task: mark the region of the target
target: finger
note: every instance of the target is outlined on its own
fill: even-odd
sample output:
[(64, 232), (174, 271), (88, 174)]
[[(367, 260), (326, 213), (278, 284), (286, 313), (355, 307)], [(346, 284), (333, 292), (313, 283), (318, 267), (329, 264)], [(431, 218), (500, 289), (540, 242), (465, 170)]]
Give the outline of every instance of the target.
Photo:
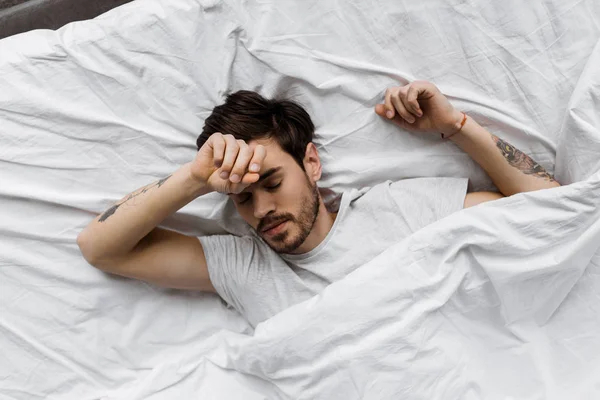
[(426, 81), (414, 81), (411, 85), (417, 89), (418, 93), (418, 98), (423, 98), (427, 99), (435, 95), (439, 90), (433, 83)]
[(391, 98), (392, 94), (392, 89), (387, 89), (386, 92), (385, 97), (385, 101), (384, 106), (386, 111), (385, 114), (388, 119), (393, 119), (396, 113), (395, 114), (395, 109), (392, 102)]
[(400, 94), (398, 92), (398, 95), (392, 96), (392, 101), (396, 110), (400, 115), (406, 122), (411, 123), (415, 122), (415, 119), (407, 110), (400, 98)]
[(226, 144), (222, 134), (217, 132), (210, 136), (210, 145), (213, 151), (213, 161), (216, 168), (221, 167), (224, 157), (225, 147)]
[(228, 179), (232, 168), (234, 164), (238, 154), (239, 150), (239, 146), (235, 138), (231, 135), (225, 135), (224, 139), (226, 143), (225, 153), (221, 169), (220, 177), (223, 179)]
[(249, 171), (252, 172), (258, 173), (261, 169), (263, 165), (266, 154), (266, 148), (262, 145), (257, 145), (254, 149), (252, 158), (250, 162)]
[(235, 162), (230, 175), (229, 180), (234, 183), (240, 183), (248, 168), (249, 163), (253, 155), (253, 152), (245, 142), (241, 140), (236, 140), (239, 147), (239, 151)]
[(410, 85), (407, 92), (406, 96), (406, 100), (405, 104), (408, 110), (413, 114), (419, 117), (421, 117), (423, 114), (417, 99), (418, 97), (419, 91), (414, 85)]
[(260, 179), (260, 175), (257, 173), (253, 173), (247, 172), (243, 177), (241, 183), (244, 185), (250, 185), (257, 182)]
[(258, 145), (254, 144), (250, 146), (251, 151), (253, 152), (248, 171), (242, 178), (242, 183), (250, 185), (258, 181), (260, 177), (259, 172), (264, 164), (264, 160), (266, 156), (266, 148), (262, 145)]

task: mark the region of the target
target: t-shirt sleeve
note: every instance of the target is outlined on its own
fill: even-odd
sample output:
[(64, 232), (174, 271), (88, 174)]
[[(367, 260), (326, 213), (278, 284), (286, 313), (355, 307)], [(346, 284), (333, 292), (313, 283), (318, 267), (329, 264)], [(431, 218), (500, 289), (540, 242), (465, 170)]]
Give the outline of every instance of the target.
[(407, 179), (390, 183), (390, 192), (412, 232), (415, 232), (423, 227), (443, 218), (453, 213), (463, 209), (468, 183), (468, 179), (464, 178), (416, 178), (414, 179)]
[(245, 315), (244, 302), (244, 291), (252, 287), (254, 270), (252, 266), (259, 262), (260, 254), (254, 239), (246, 236), (240, 237), (232, 235), (214, 235), (212, 236), (198, 237), (203, 247), (210, 279), (218, 294), (229, 304)]

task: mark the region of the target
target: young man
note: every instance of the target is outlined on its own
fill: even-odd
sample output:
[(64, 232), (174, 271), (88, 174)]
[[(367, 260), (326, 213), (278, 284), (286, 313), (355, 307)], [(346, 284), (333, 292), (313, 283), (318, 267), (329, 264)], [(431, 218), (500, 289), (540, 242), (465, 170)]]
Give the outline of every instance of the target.
[[(293, 102), (268, 100), (253, 92), (241, 91), (228, 96), (226, 103), (215, 108), (197, 141), (199, 150), (194, 161), (184, 165), (168, 177), (131, 193), (90, 223), (78, 237), (78, 246), (89, 263), (105, 271), (169, 287), (216, 292), (254, 325), (290, 306), (310, 297), (372, 259), (393, 244), (424, 226), (460, 209), (521, 192), (560, 186), (540, 165), (514, 147), (488, 132), (465, 114), (456, 110), (432, 83), (417, 81), (405, 86), (386, 90), (385, 102), (376, 106), (376, 114), (409, 130), (435, 133), (454, 142), (484, 168), (502, 193), (483, 192), (466, 194), (467, 180), (452, 178), (425, 178), (382, 183), (366, 191), (344, 192), (338, 209), (328, 211), (316, 186), (321, 174), (321, 163), (313, 141), (314, 126), (305, 110)], [(253, 233), (243, 237), (224, 235), (196, 238), (157, 228), (164, 219), (198, 197), (214, 191), (228, 195), (234, 202), (239, 213), (253, 229)]]

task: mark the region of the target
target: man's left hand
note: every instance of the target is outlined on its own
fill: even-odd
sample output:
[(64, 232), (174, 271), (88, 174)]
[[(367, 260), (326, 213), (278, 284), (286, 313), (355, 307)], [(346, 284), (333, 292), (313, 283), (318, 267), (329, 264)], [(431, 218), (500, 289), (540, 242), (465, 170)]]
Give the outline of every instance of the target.
[(381, 117), (394, 122), (401, 127), (410, 131), (440, 133), (449, 135), (459, 130), (463, 117), (462, 113), (455, 109), (435, 85), (426, 81), (415, 81), (407, 85), (388, 88), (386, 91), (384, 104), (378, 104), (375, 108), (375, 112)]

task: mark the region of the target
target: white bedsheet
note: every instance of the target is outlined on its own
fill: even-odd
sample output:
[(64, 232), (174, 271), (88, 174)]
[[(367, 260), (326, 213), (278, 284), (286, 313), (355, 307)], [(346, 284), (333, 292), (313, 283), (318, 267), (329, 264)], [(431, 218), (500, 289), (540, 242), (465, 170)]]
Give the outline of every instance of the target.
[[(522, 2), (402, 1), (178, 1), (138, 0), (91, 21), (73, 23), (56, 32), (38, 31), (0, 40), (0, 384), (1, 399), (188, 398), (199, 392), (203, 398), (250, 398), (297, 397), (302, 381), (325, 393), (357, 395), (341, 389), (376, 382), (378, 375), (322, 379), (301, 361), (276, 356), (278, 350), (310, 360), (315, 353), (299, 351), (322, 336), (330, 352), (319, 355), (324, 368), (338, 368), (338, 361), (352, 358), (352, 331), (325, 337), (326, 325), (306, 324), (312, 330), (305, 343), (291, 340), (288, 347), (270, 347), (276, 338), (291, 339), (281, 322), (292, 316), (298, 320), (339, 310), (349, 313), (348, 302), (363, 293), (345, 294), (358, 277), (375, 286), (378, 280), (365, 269), (330, 288), (327, 293), (258, 328), (256, 336), (236, 336), (233, 332), (252, 334), (247, 324), (214, 296), (183, 293), (104, 275), (84, 263), (74, 238), (90, 219), (131, 190), (164, 176), (192, 158), (203, 120), (229, 90), (256, 89), (267, 95), (288, 93), (305, 105), (314, 118), (325, 174), (321, 186), (339, 191), (407, 177), (428, 176), (467, 176), (475, 189), (489, 188), (490, 182), (478, 167), (450, 143), (405, 133), (377, 119), (372, 110), (387, 85), (419, 78), (433, 80), (466, 112), (551, 170), (563, 184), (589, 178), (599, 168), (600, 124), (597, 111), (600, 21), (600, 4), (591, 0), (543, 1), (525, 6)], [(569, 294), (584, 311), (553, 314), (549, 321), (538, 320), (531, 330), (542, 344), (518, 347), (524, 359), (541, 363), (538, 352), (557, 350), (546, 356), (553, 362), (545, 370), (523, 362), (520, 377), (538, 377), (545, 392), (524, 389), (517, 398), (538, 398), (565, 392), (571, 398), (584, 398), (600, 385), (591, 374), (568, 378), (583, 365), (597, 366), (595, 357), (600, 345), (586, 334), (597, 330), (597, 281), (579, 280)], [(492, 241), (543, 246), (525, 239), (540, 234), (551, 244), (553, 225), (596, 214), (588, 209), (595, 199), (568, 195), (580, 190), (598, 194), (592, 183), (529, 196), (507, 200), (490, 208), (499, 216), (498, 226), (486, 229)], [(245, 228), (230, 206), (217, 195), (196, 200), (164, 224), (187, 234), (239, 232)], [(396, 363), (390, 373), (406, 374), (413, 397), (446, 396), (442, 389), (458, 390), (471, 381), (469, 396), (476, 399), (502, 381), (481, 371), (454, 385), (430, 384), (425, 391), (413, 373), (445, 352), (415, 352), (416, 371)], [(551, 323), (568, 336), (571, 347), (552, 346), (554, 338), (542, 329)], [(380, 298), (370, 297), (364, 308), (387, 304), (378, 316), (406, 305), (387, 301), (383, 289)], [(545, 287), (534, 273), (531, 287), (565, 295), (569, 285)], [(565, 236), (565, 242), (591, 252), (592, 241)], [(464, 232), (445, 221), (428, 229), (434, 232)], [(461, 214), (467, 228), (483, 211), (472, 210)], [(535, 253), (533, 268), (543, 272), (548, 257)], [(373, 335), (373, 348), (385, 345), (386, 332)], [(524, 225), (511, 215), (535, 217), (535, 225)], [(463, 259), (455, 270), (468, 271), (476, 261)], [(247, 361), (258, 348), (271, 357)], [(482, 253), (484, 268), (496, 253), (491, 249)], [(569, 264), (564, 273), (583, 271), (584, 264)], [(520, 308), (508, 295), (507, 311)], [(416, 348), (433, 346), (425, 336)], [(436, 258), (430, 268), (448, 268)], [(407, 251), (401, 243), (387, 254)], [(449, 368), (445, 380), (462, 370)], [(575, 248), (573, 262), (584, 260)], [(421, 282), (406, 282), (405, 291)], [(379, 365), (372, 359), (365, 369)], [(421, 319), (430, 314), (408, 314)], [(570, 202), (562, 209), (561, 197)], [(563, 372), (567, 378), (553, 382)]]

